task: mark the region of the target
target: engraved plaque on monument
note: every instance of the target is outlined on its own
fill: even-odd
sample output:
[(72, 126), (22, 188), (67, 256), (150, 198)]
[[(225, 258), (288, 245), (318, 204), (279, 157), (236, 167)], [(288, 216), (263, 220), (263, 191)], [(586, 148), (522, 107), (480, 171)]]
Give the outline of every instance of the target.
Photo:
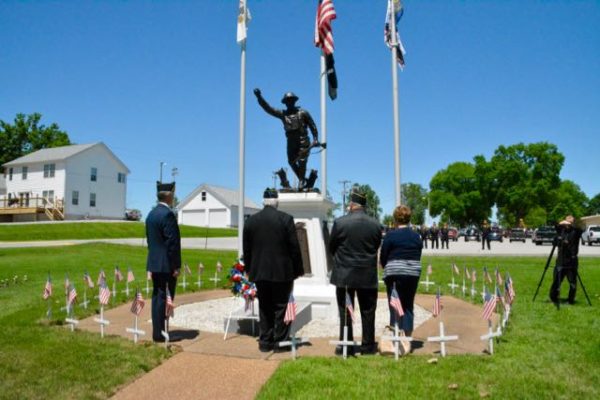
[(308, 238), (306, 230), (306, 224), (303, 222), (297, 222), (295, 225), (298, 239), (300, 247), (303, 264), (304, 272), (305, 276), (309, 277), (312, 276), (312, 272), (309, 252), (308, 243)]

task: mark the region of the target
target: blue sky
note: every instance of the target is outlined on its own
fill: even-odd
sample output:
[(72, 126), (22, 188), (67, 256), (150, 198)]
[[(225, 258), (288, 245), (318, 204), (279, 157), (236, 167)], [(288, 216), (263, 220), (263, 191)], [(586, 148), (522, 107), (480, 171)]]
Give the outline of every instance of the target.
[[(132, 170), (128, 183), (128, 207), (148, 212), (154, 201), (154, 182), (158, 178), (160, 161), (166, 162), (164, 176), (168, 178), (172, 167), (178, 167), (178, 197), (182, 199), (202, 182), (238, 189), (238, 149), (240, 49), (236, 42), (237, 0), (169, 1), (4, 1), (0, 4), (0, 120), (12, 121), (16, 113), (41, 112), (44, 124), (58, 123), (76, 143), (105, 142)], [(600, 1), (499, 1), (407, 1), (399, 29), (407, 52), (405, 70), (399, 74), (402, 181), (428, 185), (433, 174), (455, 161), (470, 161), (477, 153), (489, 157), (500, 144), (545, 141), (555, 143), (566, 158), (561, 177), (575, 181), (589, 197), (600, 192)], [(390, 53), (382, 42), (386, 0), (335, 0), (338, 19), (333, 22), (336, 64), (339, 83), (338, 100), (328, 102), (328, 189), (336, 201), (341, 201), (341, 179), (371, 185), (378, 194), (385, 214), (394, 208), (393, 126)], [(280, 122), (262, 112), (250, 90), (260, 86), (266, 99), (278, 107), (282, 94), (292, 89), (319, 126), (319, 51), (312, 44), (317, 0), (247, 0), (253, 18), (248, 31), (247, 72), (246, 195), (258, 202), (265, 187), (273, 185), (272, 171), (286, 165), (285, 139)], [(312, 156), (308, 167), (319, 168), (321, 156)]]

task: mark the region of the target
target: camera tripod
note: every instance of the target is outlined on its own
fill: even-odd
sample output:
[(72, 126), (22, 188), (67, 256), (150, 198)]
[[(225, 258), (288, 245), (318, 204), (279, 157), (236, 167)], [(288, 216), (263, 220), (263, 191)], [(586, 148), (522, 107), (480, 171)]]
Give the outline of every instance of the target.
[[(536, 298), (546, 273), (549, 267), (555, 250), (557, 246), (556, 240), (555, 240), (551, 251), (546, 263), (545, 267), (533, 298), (532, 303)], [(576, 268), (576, 272), (577, 278), (584, 293), (586, 298), (589, 305), (592, 306), (591, 302), (584, 285), (578, 271), (578, 268)], [(558, 279), (560, 283), (560, 271)], [(559, 303), (557, 303), (557, 307), (559, 307)]]

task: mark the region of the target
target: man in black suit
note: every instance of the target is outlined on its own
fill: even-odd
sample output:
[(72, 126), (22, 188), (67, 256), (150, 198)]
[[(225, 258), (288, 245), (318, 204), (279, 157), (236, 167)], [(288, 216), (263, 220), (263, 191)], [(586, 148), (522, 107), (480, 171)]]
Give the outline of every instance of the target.
[(152, 307), (153, 341), (160, 342), (165, 340), (161, 333), (165, 328), (166, 288), (174, 300), (177, 277), (181, 267), (181, 244), (180, 233), (176, 218), (171, 209), (173, 204), (175, 183), (164, 183), (157, 182), (157, 192), (158, 204), (148, 215), (146, 221), (146, 235), (148, 246), (147, 271), (151, 273), (153, 282)]
[(278, 202), (278, 193), (273, 189), (267, 189), (264, 193), (264, 209), (251, 216), (245, 223), (243, 233), (243, 251), (245, 267), (248, 274), (248, 279), (256, 284), (259, 303), (259, 351), (266, 352), (273, 350), (276, 344), (289, 338), (289, 325), (284, 323), (284, 317), (290, 295), (293, 289), (293, 281), (304, 274), (300, 248), (292, 215), (277, 210)]
[[(350, 195), (349, 214), (335, 220), (330, 237), (329, 250), (334, 259), (334, 266), (331, 276), (331, 283), (336, 286), (336, 295), (340, 320), (340, 340), (343, 339), (343, 328), (346, 323), (348, 327), (348, 340), (353, 340), (352, 326), (345, 302), (347, 291), (353, 304), (355, 293), (359, 301), (363, 329), (362, 336), (362, 344), (360, 350), (361, 354), (374, 354), (377, 350), (377, 344), (375, 340), (375, 314), (377, 303), (378, 290), (377, 253), (381, 243), (382, 235), (380, 223), (365, 213), (366, 197), (358, 190), (354, 188)], [(342, 354), (342, 349), (340, 345), (336, 349), (336, 354)], [(349, 354), (354, 354), (354, 349), (349, 349)]]

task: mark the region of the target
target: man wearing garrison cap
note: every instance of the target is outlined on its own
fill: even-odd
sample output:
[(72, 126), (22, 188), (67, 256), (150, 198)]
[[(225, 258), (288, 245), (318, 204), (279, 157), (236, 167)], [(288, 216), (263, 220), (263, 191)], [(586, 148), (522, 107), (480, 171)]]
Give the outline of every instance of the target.
[(153, 282), (152, 307), (153, 341), (161, 343), (164, 339), (161, 333), (164, 329), (165, 325), (166, 292), (167, 288), (174, 299), (177, 278), (181, 267), (181, 244), (180, 233), (176, 218), (171, 209), (174, 199), (175, 183), (163, 183), (157, 181), (157, 195), (158, 203), (148, 215), (146, 221), (146, 234), (148, 246), (147, 271), (151, 273)]
[(278, 202), (278, 193), (273, 189), (267, 189), (264, 193), (264, 209), (252, 216), (244, 223), (243, 240), (243, 252), (245, 267), (249, 275), (248, 279), (256, 284), (259, 303), (259, 351), (268, 352), (274, 349), (278, 342), (289, 340), (290, 325), (283, 323), (289, 297), (293, 289), (293, 281), (304, 273), (303, 268), (300, 248), (292, 215), (277, 210)]
[[(348, 323), (350, 317), (345, 303), (346, 293), (351, 297), (352, 304), (356, 293), (360, 307), (362, 324), (362, 344), (359, 351), (363, 354), (374, 354), (377, 350), (377, 345), (375, 341), (375, 314), (377, 303), (378, 280), (377, 269), (377, 253), (381, 243), (382, 236), (381, 227), (378, 221), (366, 214), (365, 209), (367, 201), (365, 195), (357, 188), (353, 188), (350, 195), (349, 214), (335, 220), (330, 237), (329, 250), (334, 259), (334, 265), (331, 276), (331, 283), (336, 286), (336, 294), (340, 320), (340, 339), (343, 338), (343, 326), (348, 325), (348, 340), (353, 340), (352, 323)], [(339, 345), (335, 354), (342, 354), (342, 349)], [(354, 349), (350, 349), (349, 353), (354, 355)]]

